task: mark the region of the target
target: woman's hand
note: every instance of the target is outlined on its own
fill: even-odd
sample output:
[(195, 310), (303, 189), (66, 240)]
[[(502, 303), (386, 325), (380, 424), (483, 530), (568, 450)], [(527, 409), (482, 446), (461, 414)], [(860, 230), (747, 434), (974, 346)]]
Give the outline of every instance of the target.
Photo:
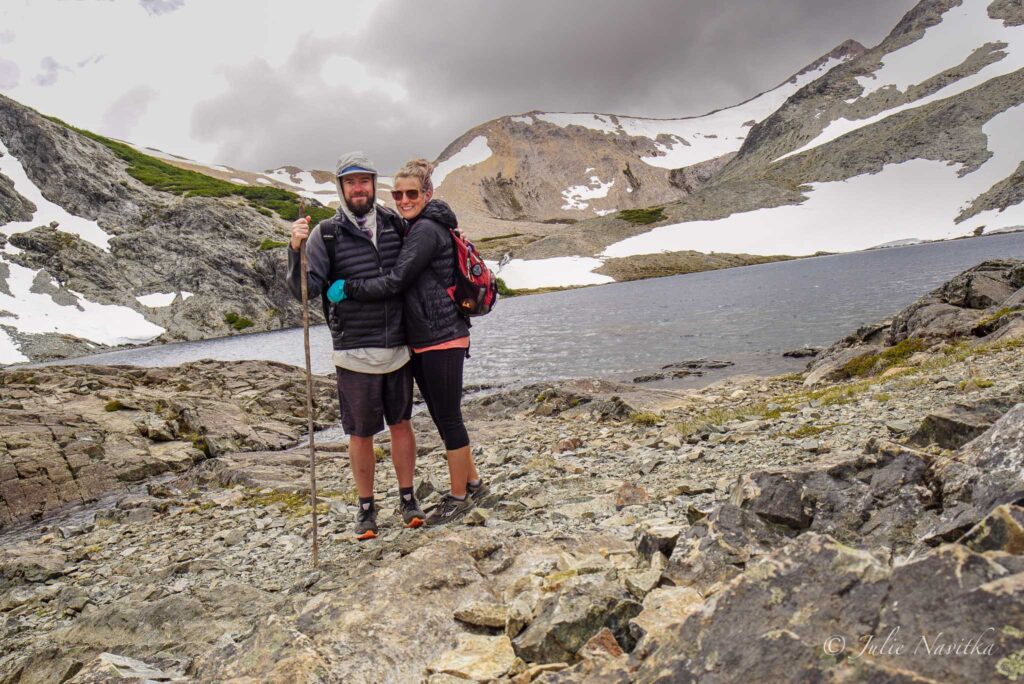
[(346, 299), (345, 288), (345, 279), (339, 279), (331, 285), (327, 292), (327, 297), (332, 303), (337, 303)]

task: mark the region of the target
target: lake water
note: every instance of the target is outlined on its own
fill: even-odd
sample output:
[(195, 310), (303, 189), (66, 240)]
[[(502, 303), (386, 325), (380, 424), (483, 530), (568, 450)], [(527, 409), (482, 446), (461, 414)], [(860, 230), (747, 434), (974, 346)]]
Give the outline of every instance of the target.
[[(1024, 232), (845, 254), (602, 286), (501, 300), (490, 315), (473, 320), (471, 357), (466, 364), (466, 383), (506, 383), (570, 377), (597, 376), (624, 379), (683, 360), (706, 358), (734, 361), (735, 365), (699, 380), (680, 381), (674, 384), (699, 384), (732, 373), (781, 373), (804, 368), (806, 360), (783, 359), (783, 351), (805, 346), (826, 346), (860, 326), (892, 315), (954, 275), (989, 258), (1024, 257)], [(304, 366), (301, 328), (203, 341), (117, 351), (62, 362), (164, 366), (202, 359), (266, 359)], [(331, 372), (329, 333), (324, 325), (311, 330), (313, 370), (318, 373)]]

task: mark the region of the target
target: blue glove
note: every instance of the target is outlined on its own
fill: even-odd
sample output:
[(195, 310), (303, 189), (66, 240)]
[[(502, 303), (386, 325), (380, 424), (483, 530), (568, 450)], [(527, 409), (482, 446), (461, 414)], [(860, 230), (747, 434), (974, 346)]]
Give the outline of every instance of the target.
[(346, 299), (345, 286), (346, 281), (343, 279), (339, 279), (331, 285), (327, 292), (327, 297), (331, 302), (336, 303), (340, 302)]

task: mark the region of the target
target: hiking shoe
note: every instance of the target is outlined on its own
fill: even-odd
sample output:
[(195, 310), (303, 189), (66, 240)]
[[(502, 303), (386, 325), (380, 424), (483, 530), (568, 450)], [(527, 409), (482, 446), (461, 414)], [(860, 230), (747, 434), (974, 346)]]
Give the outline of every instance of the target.
[(478, 504), (486, 497), (490, 494), (490, 488), (486, 482), (481, 479), (480, 483), (475, 487), (471, 484), (467, 484), (467, 496), (473, 500), (474, 504)]
[(468, 495), (461, 501), (453, 497), (449, 493), (442, 496), (440, 501), (427, 516), (424, 523), (428, 527), (446, 524), (463, 516), (474, 507), (473, 499)]
[(378, 529), (376, 520), (377, 514), (377, 510), (376, 506), (372, 506), (368, 509), (360, 508), (357, 514), (354, 530), (357, 540), (366, 540), (376, 538)]
[(423, 511), (414, 497), (407, 501), (401, 498), (399, 511), (402, 517), (404, 523), (407, 528), (417, 528), (423, 525), (427, 515)]

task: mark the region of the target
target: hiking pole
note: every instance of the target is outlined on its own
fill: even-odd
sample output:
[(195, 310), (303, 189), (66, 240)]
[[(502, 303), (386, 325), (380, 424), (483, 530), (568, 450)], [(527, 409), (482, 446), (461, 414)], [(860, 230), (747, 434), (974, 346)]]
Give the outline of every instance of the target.
[[(304, 340), (305, 363), (307, 391), (306, 403), (309, 441), (310, 475), (310, 492), (312, 523), (312, 564), (314, 568), (318, 567), (318, 526), (315, 441), (314, 434), (313, 391), (313, 384), (311, 370), (311, 356), (309, 338), (309, 332), (308, 273), (308, 265), (306, 251), (306, 239), (300, 245), (300, 268)], [(304, 199), (300, 198), (299, 205), (299, 214), (301, 219), (305, 214), (305, 204)]]

